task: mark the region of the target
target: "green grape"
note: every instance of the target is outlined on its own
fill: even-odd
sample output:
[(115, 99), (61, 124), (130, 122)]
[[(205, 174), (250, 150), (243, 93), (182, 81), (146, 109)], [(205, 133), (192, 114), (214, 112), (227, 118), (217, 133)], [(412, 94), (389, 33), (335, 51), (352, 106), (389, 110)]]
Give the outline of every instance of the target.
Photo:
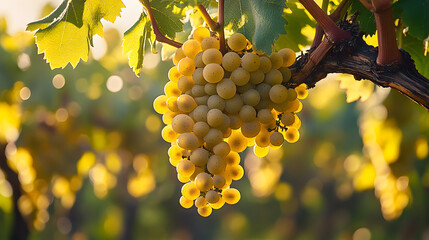
[(182, 160), (182, 149), (176, 145), (172, 145), (168, 150), (168, 156), (172, 159), (176, 161), (179, 160), (179, 161)]
[(225, 177), (224, 177), (221, 175), (214, 175), (212, 179), (213, 179), (213, 186), (216, 188), (220, 189), (224, 187), (226, 183)]
[(272, 63), (272, 69), (280, 69), (278, 68), (282, 67), (283, 63), (283, 59), (282, 55), (281, 55), (278, 53), (274, 52), (270, 55), (270, 59)]
[(195, 70), (193, 74), (192, 73), (192, 78), (195, 84), (202, 85), (204, 85), (208, 82), (204, 79), (203, 72), (204, 68), (200, 68), (200, 67), (196, 69)]
[(202, 40), (201, 45), (202, 50), (204, 51), (211, 48), (218, 49), (220, 48), (220, 45), (219, 40), (213, 37), (207, 37)]
[(217, 89), (216, 91), (217, 84), (213, 83), (206, 83), (208, 84), (204, 85), (204, 89), (206, 94), (211, 96), (212, 95), (218, 94), (217, 93)]
[(225, 201), (227, 203), (231, 205), (235, 204), (240, 200), (241, 196), (240, 192), (236, 189), (232, 188), (229, 188), (222, 191), (222, 197)]
[(260, 96), (257, 90), (253, 89), (249, 89), (248, 91), (244, 92), (242, 96), (244, 104), (252, 106), (256, 106), (260, 101)]
[(293, 101), (297, 98), (297, 93), (294, 89), (290, 88), (288, 90), (288, 95), (287, 93), (288, 97), (288, 101), (292, 102)]
[(208, 203), (215, 203), (219, 201), (221, 197), (220, 197), (219, 193), (213, 190), (209, 190), (206, 194), (205, 199), (206, 199)]
[(209, 29), (208, 29), (204, 27), (198, 27), (193, 31), (192, 35), (194, 39), (200, 42), (202, 42), (204, 38), (210, 37), (210, 33)]
[(195, 184), (199, 190), (203, 192), (207, 191), (213, 187), (213, 181), (211, 175), (207, 173), (203, 172), (199, 174), (198, 174), (195, 179)]
[(261, 100), (269, 100), (269, 92), (271, 88), (271, 85), (270, 85), (266, 83), (261, 83), (256, 86), (256, 90), (257, 90), (261, 98)]
[(242, 135), (248, 138), (252, 138), (256, 137), (259, 133), (261, 129), (261, 127), (260, 123), (256, 120), (248, 122), (243, 122), (241, 129)]
[(177, 177), (179, 181), (179, 182), (184, 183), (186, 183), (190, 181), (190, 177), (188, 176), (184, 176), (178, 173), (177, 176)]
[(159, 95), (154, 101), (153, 106), (155, 111), (160, 114), (165, 114), (168, 110), (168, 108), (166, 102), (167, 101), (169, 97), (165, 95)]
[(268, 147), (270, 144), (270, 135), (272, 134), (265, 129), (261, 129), (260, 133), (256, 136), (255, 141), (256, 145), (260, 147)]
[(203, 139), (209, 149), (211, 149), (218, 144), (223, 140), (223, 134), (220, 130), (213, 128), (211, 128)]
[(195, 122), (207, 122), (207, 114), (209, 110), (210, 110), (208, 106), (204, 105), (199, 105), (193, 110), (192, 114), (192, 118), (193, 118)]
[(174, 58), (173, 56), (173, 61), (174, 65), (176, 65), (177, 66), (180, 60), (186, 57), (184, 53), (183, 52), (182, 48), (178, 48), (175, 53)]
[(292, 125), (295, 121), (295, 114), (294, 114), (290, 112), (285, 112), (287, 113), (283, 113), (281, 118), (281, 122), (286, 126), (288, 126)]
[(200, 216), (205, 217), (206, 217), (210, 216), (212, 212), (212, 208), (208, 205), (205, 206), (201, 208), (197, 208), (199, 209), (197, 210)]
[(271, 87), (269, 94), (270, 98), (274, 103), (281, 103), (285, 102), (288, 98), (288, 94), (287, 96), (288, 91), (286, 87), (280, 84), (277, 84)]
[(248, 105), (244, 105), (241, 109), (239, 113), (239, 115), (242, 121), (244, 122), (248, 122), (252, 121), (256, 119), (256, 111), (253, 107)]
[[(183, 53), (189, 58), (194, 59), (195, 55), (202, 50), (201, 47), (201, 45), (199, 41), (192, 39), (188, 40), (182, 45), (182, 47)], [(180, 66), (180, 61), (179, 64)]]
[(166, 104), (167, 102), (167, 106), (170, 111), (174, 112), (178, 112), (181, 110), (178, 108), (177, 101), (177, 97), (173, 96), (168, 98)]
[(218, 175), (223, 173), (225, 171), (226, 165), (226, 161), (225, 159), (221, 157), (216, 155), (212, 155), (209, 159), (207, 163), (207, 168), (210, 173), (214, 175)]
[(192, 207), (193, 205), (193, 200), (187, 199), (186, 197), (182, 196), (181, 195), (179, 202), (182, 207), (187, 209)]
[(214, 63), (210, 63), (204, 67), (203, 74), (205, 80), (210, 83), (217, 83), (222, 80), (222, 79), (224, 75), (224, 71), (222, 67), (218, 64)]
[[(238, 153), (234, 151), (230, 151), (230, 152), (225, 158), (225, 159), (227, 163), (227, 165), (236, 165), (240, 163), (240, 157)], [(247, 143), (246, 144), (247, 146)]]
[(286, 142), (287, 140), (289, 143), (293, 143), (297, 142), (300, 136), (299, 131), (295, 128), (290, 127), (286, 130), (285, 135)]
[[(241, 109), (243, 105), (243, 103), (242, 98), (238, 95), (236, 95), (230, 99), (227, 99), (224, 111), (229, 114), (238, 114)], [(220, 94), (219, 95), (222, 97)]]
[(242, 121), (240, 117), (238, 116), (240, 115), (228, 115), (230, 120), (230, 128), (233, 129), (239, 129), (241, 127), (242, 123)]
[(229, 47), (230, 48), (234, 51), (238, 52), (243, 50), (245, 49), (247, 44), (247, 40), (245, 36), (243, 34), (239, 33), (234, 33), (228, 38), (227, 43)]
[(178, 80), (181, 76), (181, 75), (178, 70), (177, 67), (172, 67), (169, 71), (168, 73), (168, 77), (170, 81), (175, 82), (179, 81)]
[(216, 88), (217, 92), (218, 95), (222, 98), (228, 100), (226, 99), (230, 99), (234, 97), (236, 93), (236, 85), (230, 79), (224, 78), (218, 83)]
[(222, 198), (220, 198), (219, 201), (218, 201), (215, 203), (210, 203), (209, 206), (210, 206), (214, 209), (219, 209), (225, 204), (225, 200)]
[(308, 95), (308, 91), (306, 85), (304, 84), (303, 84), (299, 85), (299, 86), (295, 88), (295, 90), (297, 94), (297, 98), (301, 99), (305, 99)]
[(216, 94), (217, 95), (213, 95), (208, 98), (207, 104), (210, 109), (220, 109), (218, 110), (223, 111), (225, 107), (225, 103), (226, 104), (225, 100), (218, 95)]
[(181, 92), (178, 88), (176, 83), (171, 81), (168, 81), (164, 87), (164, 93), (169, 97), (174, 96), (178, 97), (181, 93)]
[(173, 118), (172, 125), (173, 130), (178, 133), (192, 132), (193, 130), (194, 120), (193, 122), (192, 118), (185, 114), (178, 114)]
[(194, 134), (199, 137), (202, 138), (208, 133), (210, 129), (209, 125), (205, 122), (199, 121), (194, 124), (193, 129)]
[(180, 134), (177, 138), (177, 142), (178, 146), (184, 149), (189, 150), (193, 150), (199, 147), (200, 145), (200, 143), (198, 137), (193, 133), (182, 133), (184, 134)]
[(230, 148), (229, 144), (223, 141), (222, 142), (213, 147), (213, 150), (214, 154), (220, 156), (220, 157), (225, 158), (230, 152)]
[(177, 105), (180, 110), (181, 111), (187, 113), (188, 113), (194, 110), (197, 106), (197, 104), (192, 96), (185, 94), (181, 94), (177, 99)]
[(196, 186), (194, 182), (191, 182), (184, 184), (181, 190), (182, 196), (190, 200), (194, 200), (198, 198), (200, 196), (200, 192), (198, 188)]
[[(243, 134), (239, 131), (232, 131), (232, 133), (230, 137), (229, 137), (227, 141), (230, 146), (231, 150), (232, 151), (236, 152), (240, 152), (244, 151), (247, 147), (248, 142), (247, 138), (243, 136)], [(232, 153), (231, 151), (230, 155)]]
[(169, 125), (171, 125), (172, 121), (172, 119), (179, 113), (175, 112), (174, 112), (167, 110), (167, 111), (162, 117), (162, 121), (163, 119), (164, 124)]
[(254, 89), (255, 87), (255, 85), (249, 82), (248, 83), (242, 86), (238, 86), (237, 88), (237, 92), (241, 94), (242, 94), (251, 89)]
[(178, 71), (182, 74), (186, 76), (188, 76), (192, 75), (195, 70), (195, 64), (193, 59), (188, 57), (184, 57), (186, 58), (181, 59), (178, 64)]
[(261, 56), (260, 59), (260, 67), (259, 69), (265, 74), (269, 72), (272, 68), (272, 63), (269, 57), (265, 56)]
[(244, 173), (244, 169), (239, 165), (238, 164), (236, 165), (227, 166), (226, 171), (230, 176), (233, 180), (239, 180), (243, 177)]
[(219, 66), (222, 62), (222, 53), (217, 49), (212, 48), (205, 50), (202, 55), (202, 60), (205, 65), (207, 65), (211, 63), (219, 64)]
[(209, 156), (210, 155), (208, 151), (202, 148), (198, 148), (193, 151), (192, 152), (190, 156), (190, 161), (195, 165), (204, 168), (207, 163)]
[(266, 109), (262, 109), (258, 111), (257, 117), (259, 122), (263, 124), (267, 124), (271, 123), (275, 121), (275, 119), (272, 112), (270, 110)]
[(231, 80), (238, 86), (243, 86), (247, 84), (249, 82), (250, 78), (250, 73), (243, 68), (240, 67), (236, 69), (231, 73)]
[(259, 84), (263, 82), (265, 78), (265, 75), (263, 71), (260, 69), (250, 73), (250, 77), (249, 82), (256, 85), (257, 84)]
[(283, 82), (288, 82), (291, 78), (291, 72), (289, 68), (285, 67), (281, 67), (280, 69), (279, 67), (279, 71), (281, 72), (283, 78)]
[(204, 85), (194, 85), (191, 90), (192, 96), (197, 97), (201, 97), (206, 95), (204, 87)]
[(239, 55), (237, 53), (233, 52), (228, 52), (223, 56), (222, 63), (223, 68), (227, 71), (232, 72), (239, 67), (240, 67), (241, 63), (241, 59)]
[(280, 71), (276, 69), (273, 69), (265, 75), (265, 77), (264, 82), (272, 86), (277, 84), (281, 84), (283, 79)]
[(202, 58), (203, 54), (203, 52), (200, 52), (196, 54), (194, 59), (195, 65), (198, 68), (204, 68), (205, 66), (205, 65)]
[(190, 180), (193, 181), (195, 181), (196, 176), (200, 173), (204, 172), (204, 169), (200, 167), (197, 167), (196, 165), (194, 173), (190, 176)]
[(282, 56), (283, 60), (283, 67), (288, 67), (292, 65), (295, 61), (296, 57), (296, 55), (294, 51), (288, 48), (285, 48), (278, 51), (278, 53)]
[(198, 208), (202, 208), (207, 205), (207, 201), (205, 197), (202, 196), (198, 197), (195, 201), (195, 206)]
[(259, 69), (260, 65), (260, 60), (259, 56), (254, 53), (248, 52), (241, 58), (241, 65), (245, 70), (249, 72), (253, 72)]
[(224, 120), (223, 114), (221, 110), (217, 109), (210, 109), (207, 114), (207, 122), (209, 125), (210, 126), (216, 128), (222, 125)]
[(271, 145), (276, 146), (281, 146), (283, 144), (284, 140), (284, 138), (282, 134), (278, 132), (273, 132), (270, 136), (270, 141)]
[(185, 92), (189, 90), (194, 86), (194, 82), (191, 76), (182, 76), (178, 79), (177, 84), (178, 87), (181, 92)]
[(195, 166), (191, 161), (184, 159), (185, 160), (181, 160), (177, 165), (177, 172), (181, 175), (188, 178), (192, 175), (195, 170)]
[(175, 142), (178, 137), (178, 134), (172, 129), (171, 125), (166, 125), (161, 132), (161, 135), (163, 139), (167, 142), (171, 142), (169, 143)]
[(209, 96), (207, 95), (199, 97), (195, 97), (195, 101), (197, 104), (198, 105), (207, 105), (207, 103)]

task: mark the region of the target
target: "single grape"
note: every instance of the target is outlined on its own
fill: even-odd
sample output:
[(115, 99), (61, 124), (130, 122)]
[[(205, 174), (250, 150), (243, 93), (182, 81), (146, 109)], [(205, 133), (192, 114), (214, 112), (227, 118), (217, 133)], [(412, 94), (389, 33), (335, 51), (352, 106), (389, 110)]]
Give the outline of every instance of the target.
[(193, 205), (193, 200), (188, 199), (183, 196), (181, 196), (179, 201), (180, 205), (184, 208), (188, 208), (187, 209), (192, 207)]
[(283, 58), (283, 67), (288, 67), (292, 65), (295, 61), (296, 57), (296, 55), (294, 51), (288, 48), (285, 48), (278, 51), (278, 52)]
[(273, 132), (270, 137), (270, 143), (274, 146), (281, 146), (283, 144), (284, 140), (284, 138), (282, 134), (278, 132)]
[(202, 208), (207, 205), (207, 201), (205, 197), (202, 196), (198, 197), (195, 201), (195, 206), (198, 208)]
[(297, 129), (295, 128), (290, 127), (286, 130), (285, 135), (286, 142), (287, 140), (289, 143), (293, 143), (297, 142), (300, 136), (300, 135)]
[[(189, 58), (194, 59), (195, 55), (202, 50), (201, 47), (201, 45), (199, 41), (192, 39), (188, 40), (182, 45), (182, 47), (183, 53)], [(179, 64), (180, 66), (180, 61)]]
[(213, 150), (214, 154), (220, 156), (220, 157), (225, 158), (230, 152), (230, 148), (229, 144), (223, 141), (222, 142), (213, 147)]
[(265, 76), (264, 82), (272, 86), (277, 84), (281, 84), (283, 79), (280, 71), (276, 69), (273, 69), (269, 71)]
[(222, 79), (224, 75), (224, 71), (222, 67), (218, 64), (214, 63), (210, 63), (204, 67), (203, 74), (205, 80), (210, 83), (217, 83), (222, 80)]
[(210, 126), (216, 128), (222, 125), (224, 120), (223, 114), (221, 110), (217, 109), (210, 109), (207, 114), (207, 122), (209, 125)]
[(210, 37), (210, 33), (209, 29), (208, 29), (204, 27), (198, 27), (193, 31), (193, 35), (192, 33), (194, 39), (200, 42), (202, 42), (204, 38)]
[(197, 107), (197, 104), (192, 96), (185, 94), (181, 94), (177, 99), (177, 105), (180, 110), (181, 111), (187, 113), (191, 112), (193, 110)]
[(243, 124), (241, 128), (242, 135), (248, 138), (252, 138), (256, 137), (259, 133), (261, 129), (261, 127), (260, 123), (256, 120), (248, 122), (243, 122)]
[(218, 110), (223, 111), (225, 107), (225, 103), (226, 104), (225, 100), (218, 95), (216, 94), (217, 95), (213, 95), (208, 98), (207, 104), (210, 109), (220, 109)]
[(274, 103), (281, 103), (285, 102), (288, 98), (288, 94), (287, 96), (288, 91), (286, 87), (280, 84), (277, 84), (271, 87), (269, 94), (270, 98)]
[(178, 114), (173, 118), (172, 125), (173, 130), (178, 133), (192, 132), (193, 130), (194, 120), (193, 122), (192, 118), (185, 114)]
[(243, 105), (243, 103), (242, 99), (239, 95), (235, 95), (233, 98), (229, 99), (226, 100), (226, 103), (224, 111), (229, 114), (238, 114), (241, 109)]
[(156, 112), (160, 114), (165, 114), (168, 110), (168, 108), (166, 102), (167, 101), (169, 97), (165, 95), (159, 95), (154, 101), (153, 105)]
[(260, 65), (260, 60), (259, 56), (254, 53), (248, 52), (242, 57), (241, 61), (241, 65), (243, 68), (244, 69), (249, 72), (253, 72), (259, 69)]
[(238, 86), (243, 86), (249, 82), (250, 78), (250, 73), (243, 68), (240, 67), (236, 69), (231, 73), (231, 80)]
[(205, 122), (199, 121), (201, 122), (196, 122), (193, 127), (193, 131), (195, 135), (201, 138), (202, 138), (207, 134), (210, 129), (209, 125)]
[(225, 170), (226, 166), (226, 161), (225, 159), (221, 157), (216, 155), (212, 155), (209, 159), (207, 163), (207, 168), (210, 173), (216, 175), (222, 174)]
[(177, 84), (178, 87), (181, 92), (185, 92), (189, 90), (194, 86), (194, 82), (191, 76), (182, 76), (178, 79)]
[(238, 52), (243, 50), (245, 49), (247, 44), (247, 40), (245, 36), (243, 34), (239, 33), (234, 33), (228, 38), (227, 43), (229, 47), (230, 48), (234, 51)]
[(217, 49), (211, 48), (204, 51), (202, 56), (202, 60), (205, 65), (207, 65), (211, 63), (215, 63), (220, 65), (222, 62), (222, 53)]
[(214, 175), (213, 178), (213, 186), (216, 188), (220, 189), (224, 187), (226, 183), (225, 177), (224, 177), (221, 175)]
[(195, 165), (201, 167), (205, 167), (205, 166), (207, 163), (209, 156), (210, 155), (208, 151), (202, 148), (198, 148), (191, 152), (190, 161)]
[(221, 197), (220, 197), (219, 193), (213, 190), (209, 190), (206, 194), (205, 199), (206, 199), (208, 203), (215, 203), (219, 201)]
[(262, 109), (258, 111), (257, 117), (259, 122), (263, 124), (267, 124), (271, 123), (276, 120), (275, 119), (272, 112), (270, 110), (266, 109)]
[(193, 150), (199, 147), (200, 143), (198, 137), (193, 133), (182, 133), (184, 134), (180, 134), (177, 138), (177, 142), (178, 146), (184, 149), (189, 150)]
[(178, 137), (178, 134), (172, 129), (171, 125), (166, 125), (161, 132), (161, 135), (163, 139), (167, 142), (171, 142), (169, 143), (175, 142)]
[(202, 50), (204, 51), (211, 48), (218, 49), (220, 48), (219, 40), (213, 37), (207, 37), (202, 40), (201, 45)]
[(222, 63), (223, 68), (227, 71), (232, 72), (239, 67), (240, 67), (241, 63), (241, 59), (239, 55), (237, 53), (233, 52), (228, 52), (223, 56)]
[(256, 111), (253, 107), (248, 105), (244, 105), (241, 109), (239, 113), (239, 115), (242, 121), (244, 122), (248, 122), (252, 121), (256, 119)]
[[(243, 135), (240, 131), (234, 130), (231, 135), (228, 139), (228, 144), (230, 145), (231, 151), (238, 152), (240, 152), (244, 151), (247, 147), (248, 142), (247, 138), (243, 136)], [(233, 152), (229, 153), (231, 154)]]
[(209, 149), (211, 149), (218, 144), (223, 140), (223, 134), (219, 129), (211, 128), (203, 139)]
[(276, 69), (280, 68), (283, 64), (283, 59), (282, 55), (278, 54), (280, 53), (273, 52), (270, 56), (270, 59), (272, 63), (272, 69)]
[(200, 216), (205, 217), (206, 217), (210, 216), (212, 212), (212, 208), (208, 205), (205, 206), (201, 208), (197, 208), (199, 209), (197, 210)]
[(210, 109), (205, 105), (199, 105), (193, 110), (192, 114), (192, 118), (193, 118), (195, 122), (206, 122), (207, 120), (207, 114)]
[(250, 73), (250, 77), (249, 82), (256, 85), (257, 84), (259, 84), (263, 82), (265, 78), (265, 75), (263, 71), (260, 69)]
[(169, 71), (168, 73), (168, 77), (170, 81), (175, 82), (179, 81), (178, 80), (181, 76), (181, 75), (178, 70), (177, 67), (172, 67)]
[(294, 114), (290, 112), (285, 112), (287, 113), (283, 113), (281, 118), (281, 122), (286, 126), (288, 126), (292, 125), (295, 121), (295, 114)]
[(207, 191), (213, 187), (213, 181), (211, 175), (205, 172), (201, 172), (203, 173), (198, 174), (195, 179), (195, 184), (199, 190), (203, 192)]
[(198, 198), (200, 196), (200, 192), (198, 188), (196, 187), (195, 183), (191, 182), (184, 184), (181, 190), (182, 196), (190, 200), (194, 200)]
[(224, 78), (218, 83), (216, 89), (219, 96), (224, 99), (230, 99), (234, 97), (236, 93), (236, 85), (230, 79)]
[(182, 74), (186, 76), (192, 75), (195, 69), (195, 64), (193, 59), (188, 57), (184, 57), (186, 58), (181, 59), (178, 64), (178, 71)]
[(237, 203), (240, 199), (241, 197), (240, 193), (237, 189), (231, 188), (230, 188), (222, 191), (222, 197), (225, 201), (227, 203), (232, 205)]
[(254, 106), (255, 106), (259, 103), (261, 98), (257, 90), (253, 89), (249, 89), (248, 91), (244, 92), (242, 96), (243, 99), (243, 103), (247, 105)]
[(269, 72), (272, 68), (272, 63), (269, 57), (265, 56), (261, 56), (260, 59), (260, 67), (259, 69), (265, 74)]

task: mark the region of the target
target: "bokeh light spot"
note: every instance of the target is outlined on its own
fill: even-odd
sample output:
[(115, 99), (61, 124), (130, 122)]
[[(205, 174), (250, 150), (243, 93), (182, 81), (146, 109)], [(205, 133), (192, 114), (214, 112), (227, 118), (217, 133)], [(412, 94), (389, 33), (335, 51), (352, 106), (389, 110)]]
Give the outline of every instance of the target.
[(60, 88), (64, 87), (65, 83), (65, 79), (63, 75), (62, 74), (58, 74), (53, 77), (52, 82), (53, 86), (57, 89), (62, 89)]
[(107, 88), (110, 92), (117, 92), (121, 90), (123, 86), (123, 82), (122, 78), (116, 75), (113, 75), (109, 77), (106, 84)]

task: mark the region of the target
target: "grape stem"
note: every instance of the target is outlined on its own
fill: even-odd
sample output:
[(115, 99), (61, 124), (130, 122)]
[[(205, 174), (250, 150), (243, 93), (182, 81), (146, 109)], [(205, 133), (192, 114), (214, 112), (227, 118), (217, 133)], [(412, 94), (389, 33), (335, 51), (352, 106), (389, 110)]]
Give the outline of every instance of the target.
[(224, 55), (226, 52), (225, 38), (224, 29), (224, 0), (219, 0), (218, 7), (218, 22), (216, 22), (211, 18), (206, 9), (202, 4), (197, 5), (201, 13), (203, 18), (210, 28), (213, 31), (219, 34), (220, 50)]
[(149, 0), (140, 0), (140, 1), (143, 5), (147, 11), (148, 16), (149, 15), (154, 33), (157, 41), (160, 42), (165, 43), (174, 47), (179, 48), (183, 45), (182, 44), (171, 39), (167, 37), (163, 34), (160, 31), (155, 18), (151, 6), (150, 8), (150, 4)]

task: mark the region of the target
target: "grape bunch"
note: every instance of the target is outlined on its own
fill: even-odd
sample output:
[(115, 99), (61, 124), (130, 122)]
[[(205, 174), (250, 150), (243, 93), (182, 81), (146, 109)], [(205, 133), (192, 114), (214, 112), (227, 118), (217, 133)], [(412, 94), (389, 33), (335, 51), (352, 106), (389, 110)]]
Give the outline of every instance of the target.
[(289, 49), (283, 49), (268, 56), (263, 53), (252, 50), (251, 44), (241, 33), (235, 33), (227, 39), (228, 51), (225, 55), (221, 53), (219, 39), (206, 28), (200, 27), (193, 32), (193, 37), (184, 43), (175, 53), (173, 60), (175, 66), (171, 68), (168, 74), (169, 80), (164, 89), (165, 94), (155, 98), (154, 107), (159, 114), (163, 114), (162, 120), (166, 125), (162, 131), (162, 138), (171, 144), (168, 153), (171, 164), (176, 167), (178, 180), (184, 184), (181, 191), (180, 205), (186, 208), (196, 206), (200, 215), (206, 217), (212, 213), (212, 209), (219, 209), (225, 204), (236, 204), (241, 196), (238, 190), (230, 187), (232, 181), (241, 179), (245, 173), (240, 163), (240, 152), (253, 145), (256, 156), (264, 157), (271, 148), (280, 148), (285, 141), (293, 143), (299, 139), (299, 129), (301, 122), (296, 113), (303, 109), (300, 100), (308, 95), (305, 84), (294, 89), (286, 87), (286, 82), (291, 78), (289, 67), (295, 62), (295, 53)]

